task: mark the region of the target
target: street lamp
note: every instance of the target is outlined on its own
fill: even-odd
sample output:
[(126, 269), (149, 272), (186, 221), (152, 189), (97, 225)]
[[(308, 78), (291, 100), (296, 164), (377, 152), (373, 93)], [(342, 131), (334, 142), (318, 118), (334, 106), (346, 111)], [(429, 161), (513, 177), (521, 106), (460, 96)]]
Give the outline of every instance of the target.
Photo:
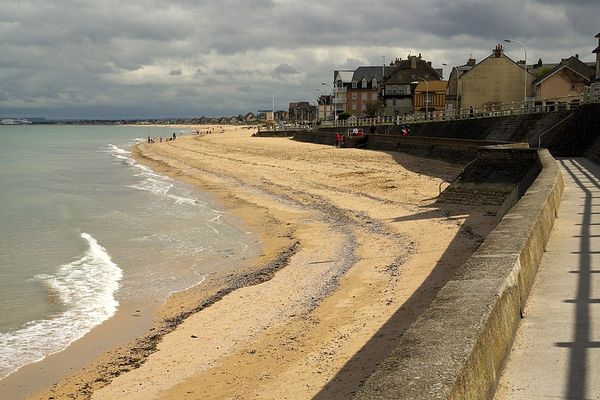
[[(417, 76), (416, 79), (419, 79), (425, 82), (426, 86), (426, 93), (425, 104), (426, 108), (425, 112), (426, 114), (426, 118), (428, 118), (428, 109), (429, 97), (428, 82), (426, 79)], [(415, 82), (413, 83), (417, 83), (419, 82)]]
[(330, 88), (331, 92), (331, 99), (333, 107), (334, 125), (336, 125), (336, 110), (337, 106), (335, 100), (333, 87), (323, 82), (321, 84)]
[[(322, 100), (321, 95), (318, 96), (320, 97), (317, 97), (317, 106), (316, 121), (317, 125), (319, 123), (320, 111), (320, 101)], [(321, 93), (320, 89), (317, 88), (316, 91), (320, 94), (322, 94)], [(325, 114), (325, 107), (323, 110), (324, 115), (324, 119), (326, 117)]]
[(459, 102), (458, 97), (459, 99), (459, 70), (457, 66), (452, 66), (448, 64), (444, 63), (441, 64), (445, 66), (450, 66), (454, 69), (456, 70), (456, 90), (455, 105), (455, 109), (456, 107), (455, 113), (458, 113), (458, 108)]
[(527, 89), (527, 50), (524, 44), (521, 42), (517, 40), (511, 39), (504, 39), (504, 41), (508, 43), (515, 42), (519, 44), (523, 47), (525, 56), (524, 61), (525, 65), (524, 66), (524, 93), (523, 104), (525, 104), (527, 100), (527, 95), (526, 97)]

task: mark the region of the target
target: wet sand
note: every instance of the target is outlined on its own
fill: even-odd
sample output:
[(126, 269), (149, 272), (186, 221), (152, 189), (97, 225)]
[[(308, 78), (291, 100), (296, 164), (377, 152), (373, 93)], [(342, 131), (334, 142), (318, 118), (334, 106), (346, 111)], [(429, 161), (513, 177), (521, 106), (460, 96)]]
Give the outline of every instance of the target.
[(133, 155), (144, 164), (210, 192), (234, 215), (242, 219), (249, 230), (259, 233), (263, 241), (263, 252), (257, 260), (247, 260), (237, 274), (211, 281), (172, 297), (157, 315), (153, 331), (135, 343), (106, 354), (34, 398), (221, 399), (229, 398), (292, 399), (344, 399), (350, 397), (394, 346), (401, 334), (429, 303), (436, 292), (474, 250), (491, 227), (494, 217), (482, 209), (464, 209), (434, 204), (441, 178), (449, 178), (457, 171), (456, 167), (396, 153), (376, 152), (294, 142), (286, 138), (251, 138), (252, 130), (227, 126), (224, 133), (186, 136), (170, 142), (139, 145)]

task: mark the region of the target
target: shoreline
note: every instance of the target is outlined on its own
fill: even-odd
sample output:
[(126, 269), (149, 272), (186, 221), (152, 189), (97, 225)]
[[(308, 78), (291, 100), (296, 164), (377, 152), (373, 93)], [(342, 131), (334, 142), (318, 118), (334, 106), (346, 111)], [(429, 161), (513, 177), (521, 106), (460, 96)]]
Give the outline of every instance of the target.
[[(211, 193), (234, 215), (259, 232), (265, 247), (262, 255), (239, 270), (235, 277), (229, 276), (229, 290), (215, 285), (216, 295), (201, 299), (202, 289), (173, 294), (156, 318), (166, 321), (146, 342), (132, 345), (135, 355), (123, 358), (114, 352), (107, 357), (109, 366), (122, 365), (123, 373), (141, 364), (140, 368), (115, 378), (117, 370), (93, 365), (35, 398), (62, 398), (74, 393), (83, 398), (110, 398), (124, 388), (130, 388), (129, 398), (184, 398), (185, 393), (207, 387), (219, 396), (235, 392), (235, 387), (210, 379), (219, 371), (247, 384), (257, 381), (250, 371), (234, 371), (241, 359), (256, 365), (256, 354), (264, 354), (263, 360), (282, 360), (292, 370), (297, 371), (310, 348), (331, 345), (337, 357), (325, 357), (325, 365), (311, 365), (325, 370), (308, 379), (304, 371), (303, 380), (313, 382), (304, 388), (296, 387), (295, 398), (319, 392), (360, 349), (366, 339), (383, 328), (395, 309), (410, 301), (416, 290), (428, 282), (433, 270), (459, 237), (459, 248), (453, 250), (452, 259), (457, 263), (478, 245), (476, 238), (461, 234), (461, 225), (467, 217), (451, 220), (446, 212), (435, 212), (430, 215), (431, 227), (423, 229), (421, 221), (407, 217), (427, 204), (418, 198), (426, 198), (437, 189), (437, 180), (406, 172), (395, 184), (391, 178), (374, 188), (375, 195), (363, 193), (353, 178), (365, 178), (351, 165), (346, 165), (333, 186), (326, 176), (316, 178), (320, 183), (302, 181), (303, 176), (293, 177), (289, 183), (264, 180), (259, 172), (239, 171), (237, 165), (242, 160), (243, 164), (279, 173), (286, 168), (303, 174), (316, 167), (302, 158), (321, 150), (319, 146), (292, 144), (270, 139), (246, 139), (247, 134), (232, 126), (231, 140), (227, 135), (192, 136), (185, 144), (194, 148), (185, 150), (176, 142), (135, 147), (136, 159), (158, 171), (183, 180)], [(233, 345), (212, 334), (201, 339), (208, 348), (213, 341), (216, 347), (205, 355), (193, 354), (197, 361), (187, 359), (184, 349), (189, 341), (189, 327), (207, 326), (206, 315), (213, 314), (210, 324), (225, 324), (235, 339)], [(272, 370), (270, 377), (261, 379), (261, 389), (266, 383), (278, 394), (291, 390), (294, 379), (283, 371)], [(244, 330), (243, 315), (215, 317), (214, 313), (251, 306), (267, 316), (264, 321), (245, 320), (254, 329)], [(425, 294), (401, 319), (397, 328), (407, 327), (436, 290), (435, 280)], [(307, 153), (298, 160), (274, 159), (268, 148), (281, 145), (284, 150), (300, 148)], [(378, 160), (389, 160), (388, 155), (329, 149), (335, 166), (339, 155)], [(193, 372), (152, 375), (151, 368), (164, 360), (164, 355), (182, 371), (190, 368)], [(282, 337), (295, 337), (293, 347), (304, 351), (275, 351), (271, 346)], [(329, 319), (342, 326), (349, 325), (358, 330), (346, 329), (339, 340), (333, 339)], [(414, 182), (414, 189), (406, 188), (406, 201), (396, 199), (398, 183)], [(133, 387), (132, 382), (145, 382), (151, 376), (158, 381), (144, 392)], [(422, 252), (433, 231), (437, 234), (434, 249)], [(479, 214), (475, 225), (484, 235), (486, 219)], [(388, 219), (399, 214), (405, 225), (390, 226)], [(379, 176), (381, 167), (377, 162), (368, 169)], [(326, 240), (333, 250), (321, 248), (320, 240)], [(428, 189), (423, 193), (413, 191), (426, 183)], [(227, 167), (215, 164), (215, 160), (232, 164)], [(374, 210), (368, 201), (379, 204), (380, 210)], [(266, 361), (257, 368), (272, 369)], [(265, 293), (276, 302), (269, 306)], [(374, 362), (367, 362), (367, 375)], [(305, 193), (301, 188), (305, 182), (309, 190)], [(345, 379), (345, 386), (357, 385)], [(271, 316), (273, 307), (282, 308)], [(184, 163), (178, 159), (186, 151)], [(222, 176), (231, 179), (225, 185)], [(300, 178), (297, 190), (292, 186)], [(112, 383), (100, 391), (109, 379)], [(326, 174), (332, 166), (324, 165)], [(339, 198), (339, 193), (346, 193), (346, 198)], [(324, 360), (317, 353), (315, 360)]]
[[(45, 390), (31, 392), (24, 398), (37, 399), (45, 399), (51, 396), (55, 398), (89, 398), (90, 393), (113, 378), (134, 368), (149, 354), (155, 351), (156, 343), (165, 335), (175, 329), (187, 317), (217, 302), (223, 297), (241, 287), (256, 284), (268, 278), (275, 270), (284, 266), (286, 260), (293, 252), (295, 245), (289, 228), (281, 228), (281, 234), (276, 237), (264, 234), (265, 226), (272, 231), (278, 230), (272, 218), (238, 202), (227, 201), (228, 194), (218, 195), (215, 190), (207, 190), (197, 183), (182, 179), (157, 163), (142, 157), (133, 145), (132, 155), (136, 160), (150, 167), (157, 172), (185, 181), (198, 189), (209, 193), (220, 207), (226, 210), (225, 219), (231, 216), (242, 222), (245, 228), (261, 236), (262, 255), (257, 258), (243, 261), (243, 265), (237, 265), (235, 274), (215, 279), (208, 277), (200, 284), (184, 290), (172, 293), (162, 304), (155, 306), (150, 314), (145, 316), (146, 326), (135, 330), (138, 334), (132, 339), (114, 341), (103, 351), (84, 355), (85, 362), (77, 361), (87, 349), (95, 347), (104, 338), (111, 336), (108, 332), (130, 327), (120, 315), (129, 311), (128, 307), (119, 307), (117, 314), (97, 327), (63, 351), (50, 355), (38, 362), (26, 365), (6, 379), (8, 383), (7, 388), (16, 394), (21, 385), (27, 382), (33, 371), (47, 369), (46, 364), (52, 367), (62, 362), (74, 363), (77, 367), (64, 370)], [(202, 129), (204, 126), (192, 125), (164, 126), (168, 128)], [(64, 353), (76, 353), (70, 356), (63, 357)], [(229, 218), (228, 223), (238, 224)], [(15, 374), (22, 375), (15, 378)]]

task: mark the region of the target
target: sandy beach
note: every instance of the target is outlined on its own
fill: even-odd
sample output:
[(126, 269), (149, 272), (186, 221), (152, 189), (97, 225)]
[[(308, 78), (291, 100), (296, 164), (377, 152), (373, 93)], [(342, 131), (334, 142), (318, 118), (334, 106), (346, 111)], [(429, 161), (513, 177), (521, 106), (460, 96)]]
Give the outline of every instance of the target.
[[(435, 204), (440, 183), (456, 174), (459, 167), (436, 160), (424, 160), (404, 154), (369, 151), (295, 142), (287, 138), (252, 138), (253, 130), (242, 127), (224, 127), (212, 134), (183, 136), (168, 142), (138, 145), (134, 150), (134, 158), (156, 170), (190, 183), (214, 195), (218, 202), (244, 223), (247, 230), (258, 233), (262, 239), (262, 253), (257, 259), (245, 260), (235, 275), (209, 277), (200, 285), (171, 297), (155, 316), (152, 330), (134, 342), (105, 353), (33, 399), (348, 399), (394, 347), (403, 332), (429, 304), (434, 294), (477, 247), (492, 226), (494, 214), (488, 209)], [(185, 128), (202, 131), (207, 127)]]

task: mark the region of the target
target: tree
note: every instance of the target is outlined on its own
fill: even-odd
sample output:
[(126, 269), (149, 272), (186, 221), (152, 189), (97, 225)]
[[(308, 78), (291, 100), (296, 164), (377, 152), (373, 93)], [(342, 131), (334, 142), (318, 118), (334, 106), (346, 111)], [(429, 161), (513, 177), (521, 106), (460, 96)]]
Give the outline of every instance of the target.
[(373, 117), (377, 116), (381, 107), (381, 102), (376, 100), (377, 101), (372, 101), (366, 104), (366, 108), (365, 112), (367, 116), (372, 117)]
[(346, 120), (352, 115), (348, 112), (342, 112), (342, 113), (338, 115), (338, 120), (342, 121), (345, 120)]

